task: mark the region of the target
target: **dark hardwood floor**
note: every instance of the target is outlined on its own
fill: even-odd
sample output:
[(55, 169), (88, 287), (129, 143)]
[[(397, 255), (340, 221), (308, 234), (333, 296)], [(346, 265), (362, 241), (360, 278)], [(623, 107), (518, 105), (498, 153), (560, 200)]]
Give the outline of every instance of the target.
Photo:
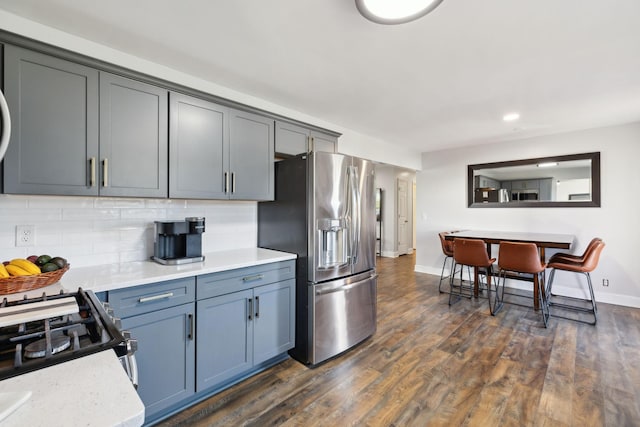
[(447, 294), (439, 294), (437, 286), (439, 277), (413, 272), (415, 256), (403, 256), (396, 259), (378, 258), (378, 330), (374, 336), (342, 356), (312, 370), (293, 360), (288, 360), (166, 420), (161, 426), (193, 425), (200, 426), (350, 426), (530, 426), (640, 426), (640, 310), (600, 303), (597, 326), (552, 317), (548, 329), (544, 328), (539, 314), (532, 309), (508, 304), (495, 318), (490, 315), (486, 299), (464, 299), (449, 307)]

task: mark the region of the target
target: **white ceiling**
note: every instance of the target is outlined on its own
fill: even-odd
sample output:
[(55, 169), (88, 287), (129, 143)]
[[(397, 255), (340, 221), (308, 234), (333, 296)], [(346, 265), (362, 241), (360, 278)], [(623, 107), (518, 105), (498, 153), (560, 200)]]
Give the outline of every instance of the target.
[[(418, 21), (398, 26), (376, 25), (358, 15), (354, 0), (109, 0), (0, 0), (0, 9), (110, 47), (141, 57), (390, 143), (426, 151), (640, 121), (640, 0), (445, 0), (435, 11)], [(520, 111), (522, 120), (508, 124), (500, 120), (504, 112)]]

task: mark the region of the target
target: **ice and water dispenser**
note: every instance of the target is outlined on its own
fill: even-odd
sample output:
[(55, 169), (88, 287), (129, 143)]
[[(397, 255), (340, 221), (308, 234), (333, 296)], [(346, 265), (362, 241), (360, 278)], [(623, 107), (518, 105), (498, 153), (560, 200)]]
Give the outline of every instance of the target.
[(348, 220), (343, 218), (341, 219), (322, 219), (318, 221), (318, 268), (329, 268), (338, 267), (347, 264), (349, 259), (348, 232)]

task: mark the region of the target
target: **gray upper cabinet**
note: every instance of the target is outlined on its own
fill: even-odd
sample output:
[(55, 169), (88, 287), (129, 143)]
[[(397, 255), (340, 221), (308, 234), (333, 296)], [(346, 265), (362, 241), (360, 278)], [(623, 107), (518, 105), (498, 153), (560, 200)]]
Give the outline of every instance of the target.
[(16, 194), (39, 194), (98, 195), (98, 187), (91, 184), (91, 159), (98, 158), (98, 106), (99, 74), (96, 70), (70, 62), (9, 45), (4, 46), (4, 83), (5, 93), (12, 116), (12, 135), (4, 163), (4, 192)]
[(264, 200), (274, 200), (274, 121), (266, 117), (232, 109), (201, 99), (171, 92), (170, 99), (170, 146), (169, 196), (179, 198)]
[(228, 172), (228, 153), (229, 149), (228, 124), (229, 109), (225, 107), (200, 99), (171, 92), (170, 97), (170, 140), (169, 197), (181, 198), (224, 199), (228, 198), (227, 192)]
[(285, 122), (276, 122), (276, 147), (275, 151), (282, 154), (295, 155), (308, 152), (309, 129)]
[(236, 110), (231, 110), (230, 119), (230, 149), (229, 168), (231, 176), (231, 186), (229, 195), (231, 199), (254, 200), (274, 200), (274, 120), (263, 116)]
[(168, 177), (168, 90), (107, 73), (100, 73), (100, 194), (110, 196), (167, 197)]
[(315, 131), (310, 131), (310, 147), (309, 151), (324, 152), (335, 152), (336, 148), (337, 138), (332, 136)]
[(276, 145), (275, 152), (288, 155), (296, 155), (313, 151), (335, 152), (336, 138), (307, 128), (286, 122), (276, 122)]
[(99, 71), (82, 65), (13, 46), (7, 45), (5, 49), (5, 78), (4, 85), (12, 114), (13, 130), (4, 171), (5, 192), (17, 194), (48, 194), (57, 195), (167, 197), (167, 113), (168, 103), (166, 90)]

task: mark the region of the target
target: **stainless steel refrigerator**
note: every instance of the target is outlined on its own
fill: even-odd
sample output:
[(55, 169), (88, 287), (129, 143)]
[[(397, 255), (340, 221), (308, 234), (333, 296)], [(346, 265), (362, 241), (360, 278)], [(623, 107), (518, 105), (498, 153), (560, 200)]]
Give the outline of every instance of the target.
[(258, 203), (258, 243), (260, 247), (297, 253), (296, 304), (296, 343), (289, 355), (304, 363), (315, 365), (343, 352), (364, 340), (376, 331), (376, 311), (377, 277), (375, 270), (375, 219), (374, 170), (372, 162), (334, 153), (314, 152), (277, 162), (275, 166), (275, 201)]

